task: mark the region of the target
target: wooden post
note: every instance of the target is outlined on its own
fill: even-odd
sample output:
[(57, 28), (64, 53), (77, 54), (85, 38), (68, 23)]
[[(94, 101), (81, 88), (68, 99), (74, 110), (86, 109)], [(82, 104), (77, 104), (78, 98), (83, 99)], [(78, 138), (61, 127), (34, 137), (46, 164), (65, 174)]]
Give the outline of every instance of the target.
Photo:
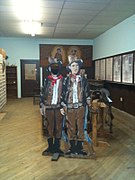
[(95, 112), (92, 113), (92, 139), (94, 146), (97, 146), (97, 103), (98, 105), (97, 100), (93, 100), (92, 103), (92, 107)]
[[(110, 144), (106, 142), (102, 141), (98, 141), (98, 136), (97, 132), (98, 134), (98, 129), (101, 128), (103, 129), (104, 127), (104, 108), (107, 106), (103, 103), (98, 102), (98, 99), (94, 100), (92, 102), (92, 107), (95, 112), (92, 113), (92, 139), (94, 146), (110, 146)], [(101, 121), (99, 125), (97, 121), (98, 116), (101, 116), (98, 118), (101, 118)], [(100, 110), (102, 112), (99, 114)]]

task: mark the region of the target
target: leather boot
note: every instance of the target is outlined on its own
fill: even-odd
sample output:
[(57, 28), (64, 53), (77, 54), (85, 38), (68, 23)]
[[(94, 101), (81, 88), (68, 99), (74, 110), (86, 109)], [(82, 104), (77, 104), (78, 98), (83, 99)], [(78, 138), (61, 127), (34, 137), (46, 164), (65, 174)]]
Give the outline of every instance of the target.
[(43, 151), (42, 154), (44, 156), (48, 155), (52, 155), (54, 152), (53, 139), (54, 138), (49, 138), (47, 139), (48, 143), (48, 148)]
[(82, 146), (83, 141), (77, 141), (77, 145), (76, 150), (77, 148), (77, 152), (79, 155), (83, 155), (86, 156), (87, 154), (83, 149), (83, 144)]
[(70, 140), (70, 149), (64, 154), (67, 155), (75, 154), (76, 152), (75, 140)]
[(55, 153), (60, 153), (58, 154), (63, 155), (64, 154), (62, 150), (60, 148), (60, 138), (55, 138), (54, 143), (54, 149)]

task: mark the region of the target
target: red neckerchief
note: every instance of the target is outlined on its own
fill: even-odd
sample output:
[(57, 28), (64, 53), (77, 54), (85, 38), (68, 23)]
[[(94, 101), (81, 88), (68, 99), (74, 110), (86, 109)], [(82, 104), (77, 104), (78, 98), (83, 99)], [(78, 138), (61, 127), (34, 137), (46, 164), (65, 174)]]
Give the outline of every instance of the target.
[[(74, 80), (72, 81), (76, 81), (79, 82), (81, 77), (79, 74), (70, 74), (70, 78)], [(79, 80), (78, 78), (79, 76)]]
[(51, 75), (48, 76), (48, 77), (52, 82), (53, 87), (54, 85), (58, 79), (60, 79), (64, 76), (60, 75), (58, 77), (54, 77)]
[(70, 77), (74, 79), (76, 79), (76, 75), (74, 74), (70, 74)]

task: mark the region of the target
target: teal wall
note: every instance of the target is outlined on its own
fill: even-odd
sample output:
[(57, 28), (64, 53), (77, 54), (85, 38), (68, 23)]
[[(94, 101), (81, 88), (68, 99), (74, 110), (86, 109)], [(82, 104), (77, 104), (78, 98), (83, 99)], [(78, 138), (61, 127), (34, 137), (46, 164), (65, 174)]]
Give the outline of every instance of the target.
[(37, 39), (32, 37), (26, 38), (0, 38), (0, 48), (1, 48), (5, 49), (9, 58), (7, 61), (11, 66), (13, 64), (18, 66), (18, 96), (20, 99), (21, 95), (21, 80), (20, 63), (20, 59), (39, 59), (39, 44), (53, 44), (74, 45), (93, 45), (93, 60), (94, 60), (126, 52), (135, 50), (135, 15), (133, 15), (119, 24), (115, 26), (101, 35), (96, 38), (97, 39), (91, 40), (84, 40), (64, 39)]
[(133, 15), (117, 25), (112, 28), (96, 38), (93, 43), (93, 60), (94, 60), (106, 57), (111, 56), (118, 54), (135, 50), (135, 15)]
[(6, 52), (9, 57), (7, 61), (7, 64), (12, 65), (12, 64), (17, 66), (18, 82), (18, 98), (22, 97), (21, 96), (21, 78), (20, 63), (20, 59), (35, 59), (39, 60), (39, 44), (54, 44), (73, 45), (93, 45), (93, 41), (91, 40), (83, 40), (65, 39), (37, 39), (32, 37), (28, 38), (6, 38), (2, 37), (4, 38), (0, 38), (0, 48), (6, 49), (5, 50)]

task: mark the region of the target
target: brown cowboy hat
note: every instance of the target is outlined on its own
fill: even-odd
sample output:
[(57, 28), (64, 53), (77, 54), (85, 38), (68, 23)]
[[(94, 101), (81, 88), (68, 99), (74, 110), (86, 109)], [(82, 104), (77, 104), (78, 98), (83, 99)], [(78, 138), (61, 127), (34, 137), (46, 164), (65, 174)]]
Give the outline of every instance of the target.
[(69, 63), (66, 67), (66, 68), (69, 72), (70, 70), (69, 66), (71, 66), (71, 64), (75, 62), (75, 63), (79, 63), (78, 64), (81, 69), (83, 62), (83, 60), (82, 59), (78, 59), (71, 56), (68, 56), (68, 59)]

